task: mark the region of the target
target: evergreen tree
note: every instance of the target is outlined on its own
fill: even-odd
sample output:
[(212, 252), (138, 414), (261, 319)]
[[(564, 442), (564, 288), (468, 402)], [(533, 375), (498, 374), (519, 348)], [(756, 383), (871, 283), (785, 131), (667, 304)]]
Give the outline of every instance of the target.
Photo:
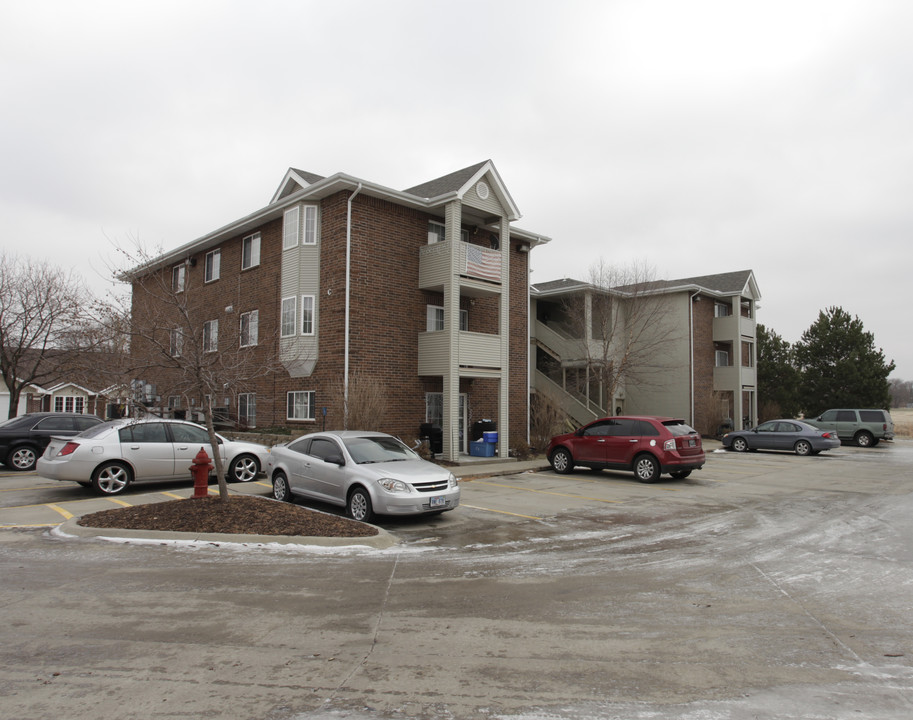
[(803, 410), (810, 416), (831, 408), (889, 408), (890, 400), (888, 377), (895, 367), (894, 361), (886, 363), (883, 351), (875, 347), (873, 334), (865, 331), (861, 319), (852, 317), (840, 307), (832, 307), (819, 313), (819, 317), (794, 346), (795, 359), (801, 374), (801, 379), (799, 396)]
[(798, 392), (800, 375), (794, 363), (792, 346), (775, 332), (760, 324), (757, 327), (757, 368), (759, 404), (759, 419), (763, 421), (780, 417), (796, 417), (801, 410)]

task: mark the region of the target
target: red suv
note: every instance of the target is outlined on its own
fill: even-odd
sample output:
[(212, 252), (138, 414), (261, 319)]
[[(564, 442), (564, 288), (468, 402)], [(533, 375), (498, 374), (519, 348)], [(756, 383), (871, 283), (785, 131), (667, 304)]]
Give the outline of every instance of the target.
[(577, 464), (594, 469), (611, 469), (632, 470), (639, 481), (648, 483), (657, 481), (662, 473), (669, 473), (674, 479), (686, 478), (693, 469), (699, 469), (706, 463), (700, 435), (681, 419), (647, 416), (626, 416), (599, 419), (571, 433), (552, 437), (548, 450), (548, 458), (554, 470), (559, 473), (571, 473)]

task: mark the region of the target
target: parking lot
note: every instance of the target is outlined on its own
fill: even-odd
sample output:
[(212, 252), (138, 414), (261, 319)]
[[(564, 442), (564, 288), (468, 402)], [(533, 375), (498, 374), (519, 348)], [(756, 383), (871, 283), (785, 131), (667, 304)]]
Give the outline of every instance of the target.
[[(5, 717), (132, 718), (219, 717), (289, 720), (296, 718), (908, 718), (913, 710), (913, 632), (908, 625), (913, 602), (913, 442), (899, 441), (866, 450), (845, 446), (817, 457), (709, 452), (706, 467), (685, 480), (642, 485), (629, 473), (579, 471), (567, 477), (544, 471), (464, 481), (461, 509), (434, 518), (381, 521), (401, 541), (389, 549), (285, 547), (217, 542), (195, 544), (119, 542), (59, 536), (50, 530), (63, 519), (124, 503), (155, 502), (191, 494), (188, 486), (137, 487), (116, 498), (97, 498), (81, 488), (21, 474), (0, 472), (0, 600), (5, 612), (0, 634), (0, 687)], [(266, 482), (230, 486), (234, 492), (270, 493)]]

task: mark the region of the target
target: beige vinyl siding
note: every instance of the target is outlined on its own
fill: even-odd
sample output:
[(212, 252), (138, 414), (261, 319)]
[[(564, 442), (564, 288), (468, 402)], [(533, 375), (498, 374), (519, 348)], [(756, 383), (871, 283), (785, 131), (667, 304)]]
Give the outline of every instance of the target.
[[(320, 300), (319, 273), (320, 251), (319, 241), (317, 245), (301, 245), (283, 251), (282, 257), (280, 298), (296, 297), (296, 333), (294, 337), (280, 338), (280, 357), (284, 365), (292, 377), (305, 377), (310, 375), (315, 367), (318, 355)], [(314, 295), (314, 336), (301, 336), (301, 295)]]

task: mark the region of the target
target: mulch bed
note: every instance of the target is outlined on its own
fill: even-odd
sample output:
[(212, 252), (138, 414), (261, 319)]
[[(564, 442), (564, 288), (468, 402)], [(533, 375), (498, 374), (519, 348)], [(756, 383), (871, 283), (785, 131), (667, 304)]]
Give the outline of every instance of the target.
[(85, 527), (208, 533), (302, 536), (323, 537), (365, 537), (378, 535), (377, 528), (347, 518), (314, 511), (295, 505), (252, 496), (232, 495), (225, 502), (214, 496), (195, 499), (185, 499), (107, 510), (80, 517), (78, 524)]

